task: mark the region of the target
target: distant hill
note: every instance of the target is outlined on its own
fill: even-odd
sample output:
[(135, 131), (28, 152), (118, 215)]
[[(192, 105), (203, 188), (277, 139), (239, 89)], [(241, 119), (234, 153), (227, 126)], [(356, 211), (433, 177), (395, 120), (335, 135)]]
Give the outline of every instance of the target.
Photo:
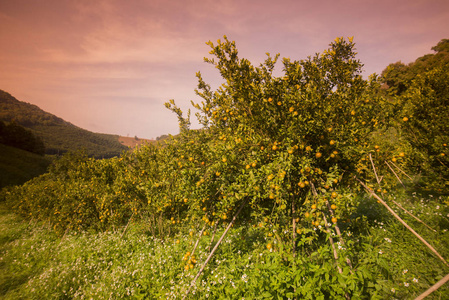
[(13, 147), (0, 144), (0, 189), (6, 186), (13, 185), (22, 184), (36, 176), (45, 173), (51, 162), (51, 158), (47, 156), (43, 156)]
[(29, 129), (44, 142), (46, 154), (62, 154), (68, 151), (74, 150), (84, 149), (87, 155), (98, 158), (107, 158), (119, 155), (129, 148), (120, 143), (118, 135), (94, 133), (76, 126), (54, 115), (44, 111), (37, 106), (24, 102), (18, 100), (8, 93), (0, 89), (0, 119), (6, 123), (14, 121), (18, 124)]
[(128, 137), (120, 136), (119, 139), (119, 141), (121, 144), (130, 148), (134, 148), (143, 144), (152, 143), (156, 142), (154, 141), (156, 140), (144, 139), (136, 137)]

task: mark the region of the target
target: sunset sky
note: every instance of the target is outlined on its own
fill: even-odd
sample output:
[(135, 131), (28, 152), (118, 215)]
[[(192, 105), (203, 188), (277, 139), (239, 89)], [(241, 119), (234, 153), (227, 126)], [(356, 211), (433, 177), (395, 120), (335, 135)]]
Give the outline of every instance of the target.
[(152, 138), (165, 134), (178, 134), (177, 117), (163, 106), (171, 98), (185, 111), (191, 107), (190, 100), (201, 101), (194, 92), (197, 83), (195, 72), (201, 71), (205, 80), (216, 87), (221, 83), (218, 71), (202, 61), (204, 56), (209, 57), (209, 48), (205, 43), (210, 40), (215, 41), (225, 35), (236, 42), (240, 57), (249, 59), (256, 66), (264, 60), (267, 52), (298, 60), (322, 51), (337, 37), (354, 37), (359, 58), (364, 64), (365, 76), (375, 72), (379, 74), (390, 63), (400, 61), (408, 63), (425, 54), (434, 52), (430, 49), (444, 38), (449, 38), (449, 0), (332, 0), (328, 1), (276, 0), (177, 0), (76, 0), (0, 0), (0, 88), (11, 94), (19, 100), (31, 103), (80, 127), (96, 132)]

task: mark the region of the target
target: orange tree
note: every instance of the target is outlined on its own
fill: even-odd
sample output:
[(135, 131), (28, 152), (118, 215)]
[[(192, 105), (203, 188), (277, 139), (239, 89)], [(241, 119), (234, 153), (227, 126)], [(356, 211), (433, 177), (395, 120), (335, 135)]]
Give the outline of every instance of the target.
[(396, 151), (395, 159), (399, 160), (411, 174), (420, 174), (426, 186), (443, 192), (449, 185), (448, 177), (449, 163), (448, 159), (449, 123), (447, 119), (449, 99), (449, 43), (448, 39), (444, 39), (431, 49), (437, 53), (424, 55), (408, 65), (402, 65), (398, 63), (389, 65), (382, 73), (382, 80), (386, 86), (386, 91), (392, 104), (389, 110), (392, 115), (391, 126), (397, 129), (398, 137), (395, 141)]
[(179, 116), (181, 130), (180, 139), (186, 140), (178, 149), (179, 180), (179, 193), (184, 193), (189, 215), (194, 219), (201, 216), (207, 223), (214, 219), (228, 219), (242, 203), (249, 203), (245, 206), (246, 220), (256, 220), (263, 227), (269, 224), (282, 229), (276, 237), (282, 241), (281, 233), (296, 233), (288, 229), (291, 221), (299, 223), (298, 233), (312, 226), (321, 227), (331, 204), (336, 214), (326, 222), (337, 222), (338, 217), (347, 217), (354, 205), (352, 197), (340, 187), (350, 187), (353, 181), (354, 172), (369, 149), (366, 145), (370, 138), (370, 134), (385, 121), (380, 118), (381, 100), (377, 95), (378, 82), (375, 76), (365, 81), (361, 75), (362, 64), (357, 60), (352, 39), (336, 38), (324, 52), (300, 61), (283, 60), (283, 76), (277, 77), (272, 74), (279, 56), (270, 56), (257, 68), (246, 59), (240, 59), (235, 44), (224, 37), (224, 41), (218, 40), (217, 44), (208, 43), (215, 58), (205, 58), (205, 61), (215, 66), (225, 81), (215, 92), (197, 73), (199, 81), (197, 93), (204, 101), (192, 105), (198, 109), (197, 117), (204, 128), (200, 130), (189, 130), (189, 118), (182, 118), (182, 113), (172, 100), (165, 105)]

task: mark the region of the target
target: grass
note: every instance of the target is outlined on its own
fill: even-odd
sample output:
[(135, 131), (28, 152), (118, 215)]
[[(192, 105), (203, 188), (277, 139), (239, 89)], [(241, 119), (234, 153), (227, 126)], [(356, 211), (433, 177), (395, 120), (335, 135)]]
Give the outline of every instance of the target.
[[(268, 228), (261, 229), (245, 222), (231, 229), (190, 294), (188, 299), (272, 299), (278, 296), (284, 298), (292, 295), (295, 289), (299, 299), (342, 299), (345, 290), (352, 290), (352, 299), (408, 299), (416, 297), (448, 273), (449, 269), (425, 247), (422, 243), (395, 220), (373, 199), (366, 196), (361, 199), (360, 209), (344, 230), (345, 245), (337, 244), (341, 257), (350, 256), (354, 267), (352, 271), (345, 265), (343, 276), (338, 273), (334, 265), (330, 246), (325, 243), (307, 244), (307, 237), (314, 233), (304, 236), (298, 246), (297, 258), (293, 259), (285, 250), (288, 245), (266, 235)], [(113, 232), (70, 232), (63, 236), (57, 236), (50, 228), (49, 224), (21, 219), (4, 207), (0, 205), (0, 298), (5, 299), (181, 299), (209, 252), (211, 235), (203, 236), (195, 253), (196, 265), (186, 270), (186, 251), (192, 251), (199, 228), (182, 228), (177, 235), (163, 239), (151, 237), (148, 220), (140, 219), (132, 223), (122, 238), (123, 227)], [(398, 209), (396, 211), (447, 259), (449, 255), (449, 211), (446, 197), (403, 193), (397, 200), (438, 232), (433, 232)], [(449, 288), (447, 284), (431, 295), (428, 299), (447, 299)], [(268, 241), (274, 245), (271, 250), (266, 248)], [(196, 233), (192, 236), (188, 235), (190, 230)], [(218, 234), (225, 229), (220, 227)]]

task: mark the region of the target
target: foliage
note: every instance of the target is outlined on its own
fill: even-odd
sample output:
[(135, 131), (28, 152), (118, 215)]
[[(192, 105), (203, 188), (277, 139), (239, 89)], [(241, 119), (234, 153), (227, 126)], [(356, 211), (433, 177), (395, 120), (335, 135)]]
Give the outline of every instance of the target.
[(448, 177), (449, 173), (448, 147), (449, 139), (449, 122), (446, 116), (449, 114), (449, 53), (447, 49), (448, 40), (443, 40), (432, 49), (438, 52), (418, 58), (415, 62), (408, 66), (397, 64), (389, 66), (384, 70), (382, 80), (388, 84), (387, 94), (392, 105), (389, 109), (391, 116), (391, 126), (396, 129), (398, 136), (394, 146), (397, 153), (404, 153), (404, 166), (411, 174), (420, 174), (429, 187), (443, 190), (449, 187)]
[(14, 121), (6, 125), (3, 121), (0, 121), (0, 143), (6, 145), (14, 147), (37, 154), (42, 155), (45, 153), (45, 148), (43, 143), (41, 139), (33, 134), (32, 132), (17, 124)]
[(52, 160), (50, 157), (38, 155), (30, 152), (0, 144), (0, 189), (10, 185), (17, 185), (22, 184), (29, 180), (46, 172)]

